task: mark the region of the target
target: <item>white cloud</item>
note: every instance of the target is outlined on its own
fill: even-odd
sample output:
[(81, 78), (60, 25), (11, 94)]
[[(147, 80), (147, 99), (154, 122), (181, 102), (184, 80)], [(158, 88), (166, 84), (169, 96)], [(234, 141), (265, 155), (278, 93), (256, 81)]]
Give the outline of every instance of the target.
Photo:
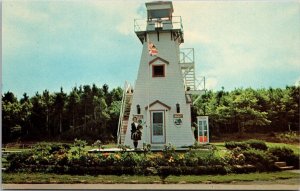
[(205, 87), (206, 86), (205, 88), (208, 90), (212, 90), (216, 88), (218, 84), (218, 79), (214, 77), (208, 77), (207, 76), (206, 81)]
[[(207, 76), (206, 84), (209, 89), (217, 88), (221, 85), (226, 87), (244, 83), (246, 87), (255, 81), (258, 74), (266, 78), (273, 78), (266, 73), (276, 71), (281, 81), (287, 79), (293, 84), (298, 75), (289, 76), (288, 72), (300, 71), (300, 26), (299, 22), (300, 16), (300, 3), (264, 1), (263, 2), (251, 1), (173, 1), (175, 16), (182, 16), (183, 22), (185, 42), (182, 46), (195, 48), (195, 53), (197, 74)], [(129, 38), (135, 38), (133, 22), (135, 18), (146, 19), (146, 8), (144, 2), (136, 0), (132, 1), (126, 0), (109, 1), (83, 0), (67, 1), (39, 1), (30, 0), (26, 1), (3, 1), (3, 57), (7, 58), (12, 53), (20, 55), (24, 54), (24, 50), (36, 58), (36, 55), (48, 54), (51, 60), (56, 53), (63, 53), (65, 59), (80, 55), (86, 64), (90, 64), (87, 59), (108, 63), (119, 62), (116, 52), (123, 47), (131, 46), (133, 52), (140, 50), (140, 46), (135, 46), (135, 42), (140, 45), (138, 39), (128, 46)], [(129, 58), (124, 52), (120, 52), (120, 57)], [(132, 62), (128, 60), (128, 65), (132, 66)], [(7, 67), (14, 63), (6, 63)], [(99, 76), (104, 75), (99, 70)], [(138, 60), (140, 55), (133, 59)], [(25, 62), (32, 63), (31, 59)], [(281, 74), (280, 71), (287, 71)]]
[(111, 1), (97, 1), (91, 0), (87, 2), (92, 6), (93, 6), (100, 12), (104, 15), (105, 15), (105, 19), (104, 22), (106, 22), (107, 26), (113, 26), (120, 34), (127, 35), (132, 34), (133, 31), (134, 21), (135, 18), (139, 18), (141, 17), (138, 13), (138, 9), (140, 6), (140, 2), (136, 1), (122, 1), (118, 0), (113, 2)]
[(48, 19), (48, 15), (44, 12), (41, 10), (37, 11), (39, 10), (32, 11), (29, 6), (31, 2), (29, 1), (4, 1), (3, 4), (3, 18), (7, 19), (8, 21), (15, 20), (22, 20), (22, 21), (27, 23), (38, 22), (42, 22)]
[[(216, 76), (217, 81), (234, 81), (242, 79), (250, 84), (257, 74), (257, 70), (261, 76), (271, 70), (284, 71), (300, 71), (300, 56), (299, 52), (300, 48), (300, 28), (299, 24), (300, 14), (300, 6), (295, 2), (280, 2), (266, 1), (262, 2), (248, 1), (231, 1), (227, 2), (219, 1), (174, 1), (175, 15), (181, 15), (183, 19), (183, 23), (185, 34), (185, 47), (194, 47), (196, 51), (195, 53), (197, 69), (202, 75), (211, 76)], [(272, 78), (272, 77), (265, 74), (264, 78)], [(204, 69), (201, 67), (206, 66)]]

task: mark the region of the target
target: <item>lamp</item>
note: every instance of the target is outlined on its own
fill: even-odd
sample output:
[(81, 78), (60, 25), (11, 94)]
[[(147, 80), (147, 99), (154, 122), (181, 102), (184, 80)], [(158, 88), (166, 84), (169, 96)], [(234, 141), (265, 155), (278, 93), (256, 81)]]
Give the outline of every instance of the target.
[(136, 107), (137, 107), (137, 114), (140, 114), (141, 111), (139, 103)]
[(176, 112), (179, 113), (180, 113), (180, 104), (178, 102), (176, 105)]

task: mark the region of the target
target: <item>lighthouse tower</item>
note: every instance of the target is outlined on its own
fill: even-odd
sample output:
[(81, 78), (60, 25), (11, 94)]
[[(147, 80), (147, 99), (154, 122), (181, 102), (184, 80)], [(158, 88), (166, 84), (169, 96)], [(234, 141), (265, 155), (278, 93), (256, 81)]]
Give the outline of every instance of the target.
[(133, 142), (131, 139), (131, 125), (133, 117), (136, 117), (143, 127), (142, 134), (138, 147), (142, 147), (143, 143), (145, 143), (160, 147), (166, 144), (170, 143), (178, 147), (192, 145), (195, 141), (193, 133), (191, 129), (191, 96), (188, 92), (194, 88), (192, 83), (188, 88), (185, 76), (192, 71), (181, 64), (180, 63), (180, 51), (179, 47), (184, 41), (181, 17), (177, 17), (173, 16), (173, 7), (172, 2), (168, 1), (146, 2), (147, 14), (147, 20), (143, 22), (139, 20), (135, 20), (135, 33), (141, 42), (143, 47), (135, 87), (128, 85), (125, 86), (118, 133), (118, 143), (133, 147)]

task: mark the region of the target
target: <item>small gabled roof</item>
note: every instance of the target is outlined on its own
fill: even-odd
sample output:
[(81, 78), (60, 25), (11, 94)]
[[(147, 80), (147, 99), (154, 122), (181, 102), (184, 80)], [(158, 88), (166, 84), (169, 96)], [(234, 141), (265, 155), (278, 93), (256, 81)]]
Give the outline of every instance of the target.
[(157, 57), (155, 58), (149, 62), (149, 66), (150, 65), (158, 60), (159, 60), (167, 64), (169, 64), (169, 62), (164, 59), (160, 57)]
[[(171, 108), (171, 107), (165, 104), (158, 100), (155, 101), (150, 104), (149, 103), (149, 107), (150, 107), (156, 104), (157, 103), (161, 105), (170, 110)], [(146, 106), (145, 108), (147, 111), (148, 107), (148, 106)]]

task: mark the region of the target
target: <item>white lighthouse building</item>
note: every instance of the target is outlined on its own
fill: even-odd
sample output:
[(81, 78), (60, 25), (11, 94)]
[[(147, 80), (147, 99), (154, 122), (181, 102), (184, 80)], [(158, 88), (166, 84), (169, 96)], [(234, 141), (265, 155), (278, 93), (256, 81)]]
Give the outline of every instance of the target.
[(128, 145), (133, 147), (133, 142), (131, 139), (131, 125), (133, 117), (137, 117), (143, 127), (142, 134), (138, 147), (142, 147), (143, 143), (151, 144), (153, 146), (161, 146), (170, 143), (178, 147), (192, 145), (195, 141), (194, 135), (191, 126), (191, 94), (200, 94), (196, 87), (194, 64), (194, 53), (193, 49), (180, 50), (179, 46), (184, 40), (181, 18), (173, 16), (173, 7), (172, 2), (168, 1), (146, 2), (147, 14), (147, 20), (142, 22), (139, 20), (135, 20), (135, 32), (142, 44), (142, 53), (136, 81), (134, 87), (128, 84), (125, 84), (118, 131), (118, 144)]

